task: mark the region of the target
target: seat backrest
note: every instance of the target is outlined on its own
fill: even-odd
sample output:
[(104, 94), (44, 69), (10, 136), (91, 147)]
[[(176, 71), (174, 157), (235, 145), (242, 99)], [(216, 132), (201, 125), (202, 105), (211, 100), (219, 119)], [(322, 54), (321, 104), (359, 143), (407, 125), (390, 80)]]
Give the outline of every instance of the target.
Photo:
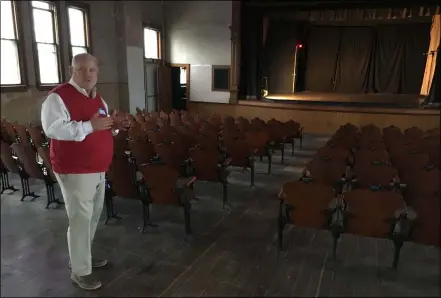
[(319, 214), (329, 203), (335, 197), (335, 193), (332, 187), (325, 185), (318, 184), (314, 183), (307, 183), (300, 181), (293, 181), (284, 184), (282, 189), (279, 195), (279, 198), (283, 198), (287, 203), (298, 208), (301, 213), (302, 206), (308, 205), (309, 208), (313, 205), (318, 207), (317, 214)]
[(176, 191), (177, 183), (179, 176), (179, 172), (175, 169), (167, 165), (161, 164), (146, 164), (140, 167), (140, 172), (141, 172), (145, 182), (149, 189), (150, 198), (153, 203), (166, 204), (179, 204), (179, 197)]
[(398, 177), (397, 170), (393, 168), (388, 166), (368, 164), (356, 164), (353, 169), (353, 172), (357, 181), (357, 185), (364, 188), (368, 188), (372, 185), (376, 185), (384, 187), (390, 187), (392, 182), (394, 182)]
[(134, 179), (136, 171), (136, 166), (128, 161), (127, 157), (121, 156), (114, 156), (111, 164), (109, 168), (107, 179), (111, 182), (112, 189), (118, 197), (128, 198), (139, 199), (141, 198), (139, 190), (135, 183)]
[(15, 125), (6, 120), (4, 120), (3, 123), (3, 127), (4, 127), (6, 132), (8, 135), (11, 142), (15, 142), (18, 136), (14, 126)]
[(6, 169), (13, 173), (18, 173), (18, 168), (17, 164), (13, 158), (13, 151), (9, 144), (4, 141), (0, 141), (1, 143), (1, 156), (2, 162)]
[(197, 135), (196, 141), (197, 145), (202, 149), (207, 150), (218, 150), (219, 146), (219, 142), (216, 137), (207, 135), (199, 135), (198, 137)]
[(324, 146), (319, 149), (316, 154), (316, 158), (325, 159), (329, 159), (334, 161), (343, 162), (347, 162), (351, 152), (345, 148), (339, 147), (334, 147)]
[(361, 163), (366, 164), (370, 164), (378, 162), (379, 163), (385, 164), (390, 163), (390, 158), (388, 152), (385, 150), (378, 150), (360, 149), (355, 152), (355, 164)]
[(160, 131), (148, 131), (147, 134), (149, 139), (151, 143), (155, 146), (162, 143), (167, 142), (166, 134)]
[(399, 155), (391, 156), (392, 165), (399, 170), (409, 170), (414, 169), (412, 170), (422, 169), (428, 165), (430, 160), (430, 159), (428, 154), (401, 154)]
[(266, 131), (250, 131), (246, 133), (246, 141), (251, 150), (256, 150), (261, 149), (269, 142), (270, 138), (269, 133)]
[(139, 166), (145, 163), (151, 162), (149, 161), (156, 156), (155, 150), (153, 144), (147, 141), (138, 139), (136, 140), (129, 140), (128, 143), (128, 147), (130, 151), (131, 149), (132, 155), (136, 160), (137, 165)]
[(439, 195), (440, 191), (440, 170), (436, 168), (435, 169), (427, 170), (423, 169), (417, 170), (410, 170), (403, 173), (402, 174), (403, 181), (407, 186), (405, 190), (405, 196), (410, 198), (411, 200), (415, 197), (424, 197), (429, 196)]
[(144, 130), (140, 124), (138, 123), (136, 123), (128, 129), (128, 137), (132, 139), (142, 139), (146, 138), (146, 134)]
[(32, 140), (33, 143), (36, 148), (40, 147), (45, 142), (47, 142), (47, 140), (44, 134), (43, 130), (40, 129), (40, 128), (32, 126), (29, 126), (26, 128), (29, 135)]
[(192, 164), (197, 168), (202, 169), (208, 169), (210, 170), (217, 169), (218, 165), (219, 164), (221, 160), (221, 156), (219, 152), (215, 150), (207, 150), (199, 148), (194, 148), (190, 149), (190, 156), (192, 160)]
[(305, 174), (309, 172), (309, 177), (311, 177), (313, 181), (322, 183), (330, 186), (334, 186), (338, 183), (340, 183), (342, 178), (345, 177), (347, 170), (347, 165), (341, 162), (325, 161), (316, 159), (310, 162), (306, 165), (305, 170)]
[(43, 174), (37, 162), (37, 153), (33, 150), (31, 146), (21, 143), (13, 143), (11, 146), (12, 149), (16, 154), (18, 158), (21, 162), (27, 174), (33, 178), (38, 179), (43, 179)]
[(26, 129), (26, 126), (19, 124), (17, 124), (14, 126), (18, 136), (19, 136), (20, 140), (23, 144), (30, 145), (30, 142), (28, 133)]
[(38, 147), (37, 150), (38, 155), (39, 155), (43, 162), (43, 164), (47, 171), (48, 175), (54, 183), (55, 182), (57, 181), (53, 171), (52, 169), (52, 165), (50, 159), (50, 149), (46, 147)]

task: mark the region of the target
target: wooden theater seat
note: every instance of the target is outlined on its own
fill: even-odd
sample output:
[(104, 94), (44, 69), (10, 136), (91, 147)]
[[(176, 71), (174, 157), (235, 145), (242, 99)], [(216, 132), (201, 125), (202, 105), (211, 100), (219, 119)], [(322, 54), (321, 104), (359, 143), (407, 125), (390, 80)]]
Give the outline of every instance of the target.
[[(179, 172), (175, 169), (167, 165), (158, 163), (152, 163), (150, 164), (141, 165), (140, 171), (142, 174), (144, 182), (141, 193), (143, 204), (148, 209), (150, 204), (172, 205), (183, 207), (185, 218), (185, 231), (187, 236), (192, 234), (190, 222), (191, 201), (194, 197), (192, 185), (196, 179), (194, 176), (183, 181), (179, 179)], [(146, 220), (145, 216), (143, 230), (144, 231)]]
[(27, 145), (31, 145), (31, 143), (30, 138), (25, 125), (17, 124), (14, 125), (15, 131), (16, 131), (18, 136), (19, 142), (24, 144)]
[(15, 128), (14, 126), (15, 125), (10, 122), (6, 120), (5, 119), (2, 123), (3, 128), (4, 128), (6, 133), (8, 137), (3, 140), (10, 142), (10, 144), (14, 143), (15, 142), (20, 142), (19, 137)]
[(315, 154), (315, 159), (319, 159), (338, 163), (342, 163), (347, 164), (349, 160), (348, 160), (351, 154), (350, 150), (347, 149), (343, 147), (335, 147), (325, 146), (318, 149), (316, 155)]
[(363, 164), (367, 165), (376, 164), (390, 165), (390, 158), (388, 152), (385, 150), (378, 150), (360, 149), (355, 152), (354, 157), (354, 163), (355, 165), (359, 164)]
[(352, 188), (369, 188), (372, 186), (377, 186), (383, 189), (388, 190), (393, 190), (394, 188), (399, 186), (399, 180), (397, 170), (393, 168), (388, 166), (368, 164), (355, 164), (352, 170), (352, 175), (351, 179)]
[(268, 157), (268, 175), (271, 174), (272, 156), (272, 152), (270, 144), (269, 146), (270, 137), (268, 132), (264, 130), (260, 131), (248, 131), (246, 134), (246, 142), (248, 146), (251, 151), (255, 156), (259, 156), (261, 159), (264, 155)]
[(16, 161), (13, 157), (13, 153), (12, 149), (8, 143), (4, 141), (0, 141), (1, 145), (1, 162), (0, 166), (1, 174), (1, 184), (2, 182), (1, 195), (7, 190), (11, 190), (14, 192), (18, 190), (10, 184), (9, 179), (8, 172), (12, 173), (19, 174), (19, 170), (18, 165)]
[(411, 154), (410, 153), (406, 154), (392, 155), (391, 158), (392, 165), (400, 172), (412, 170), (418, 170), (423, 169), (427, 166), (429, 165), (430, 158), (428, 154)]
[(282, 123), (274, 119), (268, 121), (266, 126), (269, 133), (270, 140), (273, 153), (275, 150), (279, 150), (281, 153), (281, 162), (283, 165), (284, 161), (284, 148), (286, 140), (285, 128)]
[(29, 178), (32, 178), (40, 180), (44, 180), (44, 177), (39, 165), (37, 162), (37, 154), (32, 148), (30, 144), (27, 145), (23, 143), (13, 143), (11, 146), (19, 161), (18, 167), (22, 185), (22, 195), (21, 202), (28, 196), (33, 200), (40, 196), (30, 191), (29, 182)]
[(40, 165), (46, 187), (47, 193), (47, 201), (46, 210), (51, 204), (55, 203), (59, 206), (65, 203), (55, 197), (54, 183), (57, 183), (57, 180), (52, 169), (52, 165), (50, 161), (50, 149), (47, 147), (39, 147), (37, 150), (38, 156), (40, 157), (40, 161), (37, 163)]
[(137, 175), (137, 167), (135, 163), (130, 161), (125, 155), (114, 155), (108, 171), (106, 174), (106, 189), (105, 193), (106, 219), (105, 224), (107, 224), (111, 218), (122, 219), (115, 213), (114, 198), (116, 196), (126, 199), (137, 199), (141, 201), (141, 197), (139, 189), (139, 179)]
[(228, 202), (228, 179), (229, 172), (227, 168), (230, 164), (231, 159), (224, 160), (222, 156), (218, 151), (214, 150), (206, 150), (199, 148), (192, 148), (190, 151), (190, 156), (193, 169), (194, 173), (198, 181), (214, 182), (218, 182), (222, 184), (223, 188), (223, 207), (230, 206)]
[(184, 148), (181, 143), (173, 143), (167, 144), (163, 143), (156, 146), (156, 152), (159, 158), (167, 165), (175, 169), (180, 173), (180, 177), (187, 177), (192, 175), (192, 169), (190, 164), (189, 155), (188, 149)]
[(294, 155), (294, 151), (295, 141), (297, 139), (299, 139), (300, 143), (300, 148), (302, 148), (303, 138), (303, 127), (297, 122), (293, 120), (290, 120), (285, 123), (284, 124), (284, 129), (286, 133), (286, 138), (285, 142), (288, 143), (289, 141), (292, 145), (292, 155)]
[(335, 162), (317, 159), (313, 160), (307, 164), (303, 172), (303, 180), (312, 180), (312, 182), (321, 184), (333, 187), (337, 193), (341, 193), (346, 182), (347, 175), (348, 169), (347, 164), (339, 162)]
[(226, 139), (222, 142), (225, 149), (226, 155), (230, 160), (230, 165), (234, 167), (238, 167), (247, 168), (251, 170), (251, 176), (250, 187), (254, 186), (254, 181), (255, 171), (254, 166), (255, 158), (253, 153), (247, 145), (244, 140), (236, 139)]
[(434, 197), (439, 199), (440, 189), (440, 170), (436, 168), (429, 170), (425, 169), (404, 171), (400, 174), (400, 178), (402, 185), (404, 189), (403, 194), (407, 202), (412, 203), (415, 198), (428, 197)]
[(30, 137), (31, 144), (36, 151), (39, 147), (43, 146), (47, 147), (49, 144), (49, 142), (41, 128), (33, 126), (28, 126), (26, 129)]
[(380, 238), (388, 238), (394, 241), (395, 249), (394, 260), (391, 268), (396, 269), (398, 265), (400, 251), (403, 244), (409, 238), (413, 223), (417, 215), (409, 209), (399, 193), (391, 191), (374, 191), (370, 189), (354, 189), (344, 194), (344, 199), (347, 205), (347, 209), (348, 217), (347, 221), (346, 232), (364, 236)]
[(417, 243), (439, 247), (440, 247), (440, 204), (439, 195), (435, 197), (414, 197), (411, 207), (414, 209), (418, 216), (415, 221), (411, 236), (411, 240)]
[(330, 228), (329, 221), (329, 214), (333, 212), (332, 209), (337, 208), (337, 204), (331, 206), (335, 196), (335, 193), (332, 187), (316, 183), (306, 183), (302, 181), (295, 181), (286, 183), (285, 183), (278, 196), (280, 201), (278, 221), (278, 241), (279, 249), (282, 249), (283, 234), (283, 230), (286, 224), (293, 224), (299, 226), (320, 229), (326, 229)]
[(138, 167), (143, 164), (148, 162), (156, 156), (155, 149), (152, 143), (149, 142), (145, 140), (139, 139), (133, 139), (128, 141), (127, 145), (129, 150), (127, 152), (128, 155), (133, 159), (135, 163)]

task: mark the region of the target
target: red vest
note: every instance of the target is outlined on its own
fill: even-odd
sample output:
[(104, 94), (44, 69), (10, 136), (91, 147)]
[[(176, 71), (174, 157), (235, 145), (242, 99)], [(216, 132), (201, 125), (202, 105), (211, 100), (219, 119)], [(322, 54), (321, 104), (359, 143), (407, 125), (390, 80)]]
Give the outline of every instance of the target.
[[(51, 139), (50, 148), (50, 158), (54, 172), (61, 174), (76, 174), (106, 172), (108, 169), (112, 160), (113, 152), (113, 138), (111, 130), (105, 131), (96, 131), (90, 134), (81, 142), (73, 141), (66, 141)], [(55, 93), (59, 95), (63, 101), (70, 115), (71, 121), (89, 121), (93, 115), (97, 113), (100, 108), (106, 110), (99, 93), (92, 99), (84, 95), (69, 83), (64, 83), (53, 89), (50, 93)]]

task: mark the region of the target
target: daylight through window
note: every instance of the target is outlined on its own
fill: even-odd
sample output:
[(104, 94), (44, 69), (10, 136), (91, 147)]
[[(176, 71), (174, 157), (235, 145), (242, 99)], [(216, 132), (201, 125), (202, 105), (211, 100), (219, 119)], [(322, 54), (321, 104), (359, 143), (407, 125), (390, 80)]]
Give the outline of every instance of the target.
[(20, 66), (18, 37), (14, 1), (6, 1), (2, 0), (1, 3), (1, 86), (18, 85), (22, 84), (22, 75), (20, 70)]
[(33, 31), (34, 29), (34, 41), (38, 59), (38, 80), (39, 84), (44, 85), (59, 84), (61, 81), (59, 62), (58, 35), (56, 23), (56, 13), (54, 4), (50, 2), (38, 1), (32, 1)]
[(146, 59), (160, 59), (160, 50), (159, 46), (160, 42), (160, 35), (158, 31), (153, 29), (148, 28), (144, 28), (144, 54)]

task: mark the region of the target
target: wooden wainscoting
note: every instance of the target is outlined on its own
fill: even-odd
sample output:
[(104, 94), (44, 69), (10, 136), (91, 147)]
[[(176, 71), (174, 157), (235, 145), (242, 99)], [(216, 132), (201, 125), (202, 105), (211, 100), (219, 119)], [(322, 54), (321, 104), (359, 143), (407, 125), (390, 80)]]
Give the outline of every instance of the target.
[(372, 123), (382, 128), (392, 125), (405, 129), (413, 126), (417, 126), (424, 130), (437, 127), (440, 127), (440, 110), (409, 109), (350, 107), (344, 107), (297, 105), (246, 100), (248, 101), (241, 101), (237, 104), (224, 104), (200, 102), (189, 102), (189, 112), (193, 114), (202, 112), (207, 113), (216, 113), (220, 115), (229, 115), (233, 117), (237, 117), (241, 116), (250, 119), (258, 117), (266, 121), (272, 118), (282, 121), (286, 121), (292, 119), (300, 123), (304, 126), (305, 132), (319, 134), (332, 134), (342, 125), (349, 123), (360, 126)]

